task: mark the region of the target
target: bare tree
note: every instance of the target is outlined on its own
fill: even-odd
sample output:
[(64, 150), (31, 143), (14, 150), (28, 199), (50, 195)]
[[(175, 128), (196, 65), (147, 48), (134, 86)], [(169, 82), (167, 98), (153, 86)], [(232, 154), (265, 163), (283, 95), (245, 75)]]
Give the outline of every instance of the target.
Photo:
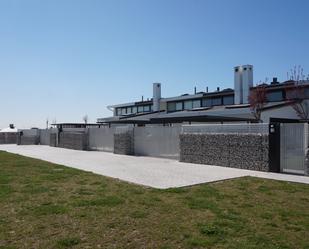
[[(294, 68), (290, 70), (290, 75), (288, 72), (287, 74), (291, 83), (292, 84), (287, 85), (285, 91), (286, 89), (286, 99), (290, 102), (292, 107), (295, 111), (299, 118), (305, 121), (309, 121), (309, 104), (306, 100), (305, 86), (304, 85), (306, 77), (303, 72), (303, 68), (300, 66), (296, 67), (296, 65)], [(308, 75), (307, 78), (308, 80)]]
[(267, 100), (266, 95), (266, 89), (265, 84), (262, 84), (257, 86), (253, 89), (250, 92), (248, 99), (250, 106), (250, 108), (254, 116), (258, 122), (261, 122), (261, 116), (262, 110), (265, 105)]
[(87, 113), (84, 117), (83, 115), (83, 120), (86, 125), (88, 122), (88, 117)]

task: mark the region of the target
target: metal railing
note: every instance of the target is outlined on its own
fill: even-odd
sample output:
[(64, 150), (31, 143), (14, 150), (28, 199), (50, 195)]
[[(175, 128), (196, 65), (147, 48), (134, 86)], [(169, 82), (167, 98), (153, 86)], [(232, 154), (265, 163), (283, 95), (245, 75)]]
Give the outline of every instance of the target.
[(233, 133), (260, 134), (269, 134), (269, 124), (267, 123), (260, 123), (258, 124), (206, 124), (188, 125), (184, 125), (183, 124), (181, 133)]

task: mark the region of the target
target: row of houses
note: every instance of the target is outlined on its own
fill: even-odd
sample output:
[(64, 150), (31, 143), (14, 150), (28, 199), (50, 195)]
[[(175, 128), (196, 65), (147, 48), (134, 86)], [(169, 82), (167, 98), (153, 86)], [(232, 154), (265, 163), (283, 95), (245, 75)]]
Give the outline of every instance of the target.
[[(99, 118), (95, 124), (81, 123), (61, 123), (53, 124), (55, 129), (37, 130), (39, 129), (20, 130), (13, 135), (5, 132), (0, 136), (0, 143), (16, 143), (21, 145), (34, 144), (48, 145), (65, 148), (83, 150), (101, 150), (121, 154), (166, 157), (181, 160), (179, 161), (266, 171), (305, 174), (309, 174), (309, 165), (305, 162), (309, 161), (309, 139), (308, 124), (300, 121), (304, 121), (295, 108), (295, 99), (291, 98), (290, 91), (295, 88), (295, 81), (278, 82), (275, 77), (270, 84), (259, 86), (253, 86), (253, 65), (245, 65), (234, 68), (234, 89), (218, 89), (214, 92), (196, 92), (175, 97), (165, 98), (161, 97), (161, 83), (153, 83), (153, 95), (151, 99), (108, 106), (113, 113), (112, 117)], [(263, 88), (265, 100), (261, 108), (261, 121), (257, 119), (248, 100), (252, 93), (261, 87)], [(309, 82), (304, 80), (300, 81), (302, 97), (301, 102), (307, 103), (309, 96)], [(282, 123), (296, 123), (300, 124), (279, 124)]]
[[(288, 119), (296, 121), (302, 119), (298, 114), (293, 107), (293, 102), (288, 95), (288, 91), (295, 85), (295, 81), (291, 80), (279, 83), (277, 78), (273, 78), (271, 83), (262, 85), (266, 92), (265, 102), (262, 107), (260, 120), (256, 119), (248, 100), (250, 93), (260, 86), (253, 86), (253, 65), (243, 65), (234, 68), (234, 89), (230, 88), (221, 90), (218, 88), (213, 92), (208, 92), (208, 88), (203, 92), (195, 92), (192, 94), (185, 94), (178, 96), (165, 98), (161, 96), (161, 83), (153, 83), (153, 97), (150, 99), (113, 105), (107, 107), (113, 114), (111, 117), (97, 118), (97, 124), (119, 125), (120, 124), (147, 125), (151, 124), (174, 125), (181, 123), (199, 123), (256, 122), (260, 122), (268, 123), (272, 121)], [(304, 102), (309, 96), (309, 80), (302, 80)]]

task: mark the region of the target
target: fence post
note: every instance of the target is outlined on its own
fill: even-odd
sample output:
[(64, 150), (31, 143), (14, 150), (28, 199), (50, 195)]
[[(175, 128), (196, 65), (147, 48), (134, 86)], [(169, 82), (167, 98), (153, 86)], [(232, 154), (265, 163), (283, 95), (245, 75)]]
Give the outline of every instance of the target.
[(281, 167), (280, 166), (280, 123), (270, 123), (269, 126), (269, 170), (272, 172), (280, 172)]

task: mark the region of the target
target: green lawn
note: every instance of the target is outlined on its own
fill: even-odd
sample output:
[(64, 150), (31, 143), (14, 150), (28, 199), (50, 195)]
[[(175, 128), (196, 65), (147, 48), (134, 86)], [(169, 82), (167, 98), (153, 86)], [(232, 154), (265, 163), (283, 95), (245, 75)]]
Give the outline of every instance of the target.
[(139, 248), (230, 248), (261, 248), (265, 249), (280, 248), (309, 248), (309, 185), (266, 180), (249, 177), (184, 188), (164, 190), (151, 189), (50, 163), (7, 153), (0, 151), (0, 248)]

